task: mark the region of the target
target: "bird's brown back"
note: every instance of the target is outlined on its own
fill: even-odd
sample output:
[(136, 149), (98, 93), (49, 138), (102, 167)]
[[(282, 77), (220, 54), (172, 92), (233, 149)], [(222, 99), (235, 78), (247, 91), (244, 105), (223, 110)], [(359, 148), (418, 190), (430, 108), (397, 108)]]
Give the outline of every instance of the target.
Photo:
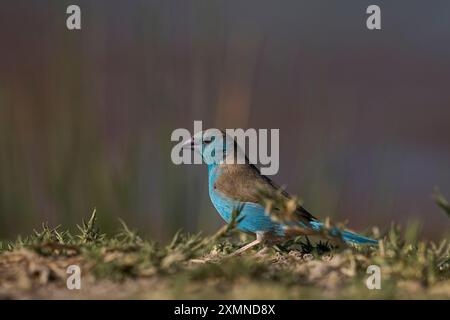
[[(225, 195), (225, 196), (238, 201), (256, 203), (264, 207), (265, 205), (261, 197), (261, 194), (274, 194), (278, 192), (279, 196), (283, 197), (288, 200), (292, 198), (289, 194), (274, 183), (268, 177), (261, 175), (258, 168), (250, 164), (221, 164), (219, 168), (221, 172), (214, 185), (214, 189)], [(301, 220), (307, 221), (316, 220), (312, 215), (301, 206), (298, 206), (297, 211)]]

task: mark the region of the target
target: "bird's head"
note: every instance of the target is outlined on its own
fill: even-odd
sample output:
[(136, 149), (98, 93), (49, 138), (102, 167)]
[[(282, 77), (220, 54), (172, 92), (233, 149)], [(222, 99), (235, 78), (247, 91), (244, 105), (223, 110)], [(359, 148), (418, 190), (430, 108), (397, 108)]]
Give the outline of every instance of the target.
[(195, 133), (190, 140), (186, 141), (183, 145), (184, 148), (189, 148), (196, 151), (200, 153), (204, 162), (209, 165), (222, 163), (224, 160), (233, 150), (235, 143), (234, 139), (221, 130), (215, 129), (210, 129), (202, 131)]

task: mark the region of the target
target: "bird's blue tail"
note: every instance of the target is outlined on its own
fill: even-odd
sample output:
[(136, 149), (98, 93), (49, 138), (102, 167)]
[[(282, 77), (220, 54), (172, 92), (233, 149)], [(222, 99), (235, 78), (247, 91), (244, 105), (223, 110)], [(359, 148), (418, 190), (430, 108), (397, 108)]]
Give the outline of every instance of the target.
[(359, 234), (354, 233), (347, 231), (341, 231), (342, 237), (344, 240), (344, 241), (356, 244), (363, 244), (378, 245), (378, 241), (377, 240), (366, 237)]
[[(378, 245), (378, 241), (374, 239), (369, 238), (356, 233), (353, 233), (349, 231), (341, 230), (337, 228), (332, 228), (331, 233), (336, 235), (337, 236), (341, 236), (344, 241), (348, 243), (359, 244), (374, 245)], [(311, 224), (315, 230), (319, 231), (323, 226), (324, 225), (320, 222), (316, 221), (312, 221)]]

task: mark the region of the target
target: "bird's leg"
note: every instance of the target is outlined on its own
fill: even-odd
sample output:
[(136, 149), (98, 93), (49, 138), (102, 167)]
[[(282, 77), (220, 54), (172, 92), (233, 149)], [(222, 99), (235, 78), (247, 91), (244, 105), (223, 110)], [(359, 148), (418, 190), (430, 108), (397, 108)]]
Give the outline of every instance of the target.
[(251, 248), (263, 242), (263, 235), (259, 233), (257, 233), (257, 236), (256, 240), (253, 241), (239, 249), (230, 255), (230, 257), (236, 256), (241, 254)]
[(258, 239), (255, 240), (248, 244), (235, 251), (234, 253), (230, 254), (230, 257), (239, 255), (246, 251), (247, 250), (257, 245), (262, 241)]

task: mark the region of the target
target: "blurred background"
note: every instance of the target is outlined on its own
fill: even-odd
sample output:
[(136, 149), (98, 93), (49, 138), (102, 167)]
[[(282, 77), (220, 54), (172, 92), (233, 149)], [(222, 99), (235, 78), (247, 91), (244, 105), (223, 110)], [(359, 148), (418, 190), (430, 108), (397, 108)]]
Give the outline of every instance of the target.
[[(203, 120), (204, 128), (280, 128), (280, 171), (273, 179), (292, 193), (300, 195), (308, 209), (318, 217), (330, 216), (334, 221), (348, 220), (353, 229), (364, 230), (376, 225), (383, 228), (395, 222), (422, 221), (422, 236), (436, 238), (449, 230), (449, 221), (429, 197), (436, 186), (450, 198), (450, 1), (375, 1), (382, 9), (382, 31), (369, 31), (366, 27), (366, 7), (374, 2), (365, 0), (343, 1), (185, 0), (175, 1), (133, 0), (123, 1), (101, 0), (92, 1), (8, 0), (0, 3), (0, 239), (28, 234), (45, 222), (72, 228), (96, 208), (103, 231), (117, 231), (119, 217), (146, 236), (165, 241), (179, 228), (189, 231), (211, 233), (223, 223), (208, 199), (206, 167), (197, 165), (173, 165), (170, 159), (172, 131), (177, 128), (193, 129), (193, 120)], [(69, 4), (79, 4), (82, 12), (82, 31), (69, 31), (66, 27), (66, 9)]]

